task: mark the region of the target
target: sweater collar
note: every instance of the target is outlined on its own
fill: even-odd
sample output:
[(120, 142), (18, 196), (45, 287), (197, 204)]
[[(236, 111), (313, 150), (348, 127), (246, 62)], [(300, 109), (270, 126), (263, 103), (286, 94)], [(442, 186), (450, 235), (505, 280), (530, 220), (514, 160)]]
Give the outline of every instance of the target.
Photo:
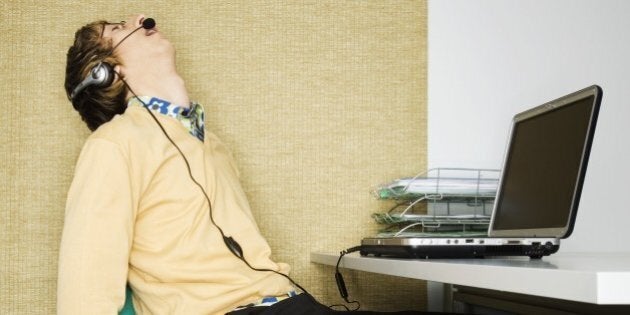
[(145, 96), (131, 98), (128, 102), (128, 107), (133, 106), (141, 106), (160, 114), (174, 118), (179, 121), (188, 130), (190, 134), (194, 136), (203, 142), (204, 138), (204, 119), (205, 117), (203, 107), (195, 102), (191, 102), (189, 107), (178, 106), (167, 101), (155, 97)]

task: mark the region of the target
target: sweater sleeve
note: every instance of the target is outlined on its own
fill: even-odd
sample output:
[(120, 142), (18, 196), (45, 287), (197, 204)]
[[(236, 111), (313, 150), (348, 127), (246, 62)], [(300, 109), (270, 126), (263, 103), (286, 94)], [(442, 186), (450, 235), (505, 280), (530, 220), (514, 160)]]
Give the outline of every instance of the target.
[(68, 193), (64, 226), (60, 248), (57, 300), (58, 314), (117, 314), (124, 304), (127, 278), (129, 253), (132, 244), (135, 210), (131, 179), (128, 160), (116, 144), (102, 139), (92, 139), (87, 141), (82, 150), (75, 169), (75, 175)]

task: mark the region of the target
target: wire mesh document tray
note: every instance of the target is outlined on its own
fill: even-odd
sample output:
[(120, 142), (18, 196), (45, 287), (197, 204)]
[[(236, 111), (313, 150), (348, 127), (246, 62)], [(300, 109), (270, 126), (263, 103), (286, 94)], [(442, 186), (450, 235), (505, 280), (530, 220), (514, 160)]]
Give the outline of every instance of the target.
[(441, 216), (426, 215), (422, 216), (418, 216), (412, 219), (391, 223), (386, 227), (380, 230), (378, 234), (379, 237), (399, 237), (422, 236), (441, 236), (446, 237), (469, 236), (485, 236), (487, 233), (487, 229), (490, 219), (486, 218), (470, 216)]
[(377, 197), (381, 199), (417, 199), (423, 197), (428, 199), (455, 198), (460, 197), (467, 198), (471, 197), (484, 198), (494, 198), (496, 194), (500, 170), (491, 169), (447, 168), (434, 168), (410, 178), (397, 179), (388, 184), (382, 185), (374, 191)]
[(374, 192), (377, 198), (384, 200), (390, 199), (397, 202), (395, 206), (383, 213), (374, 213), (372, 216), (377, 223), (388, 226), (381, 230), (379, 236), (405, 236), (429, 233), (464, 233), (483, 234), (487, 229), (490, 219), (492, 206), (497, 190), (500, 170), (492, 169), (446, 168), (435, 168), (419, 174), (412, 178), (399, 179), (378, 187)]

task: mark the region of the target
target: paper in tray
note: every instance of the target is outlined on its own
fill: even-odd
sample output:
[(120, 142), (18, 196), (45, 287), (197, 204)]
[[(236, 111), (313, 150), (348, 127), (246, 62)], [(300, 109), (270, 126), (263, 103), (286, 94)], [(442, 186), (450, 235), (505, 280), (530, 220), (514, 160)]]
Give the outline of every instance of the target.
[(420, 222), (432, 225), (438, 224), (443, 225), (479, 224), (488, 225), (490, 220), (490, 216), (484, 215), (476, 215), (472, 214), (468, 215), (453, 215), (447, 216), (435, 215), (407, 214), (403, 215), (386, 213), (375, 213), (371, 216), (377, 223), (382, 224), (409, 223)]
[(395, 232), (379, 232), (376, 237), (388, 238), (395, 237), (429, 237), (433, 238), (442, 237), (487, 237), (487, 230), (480, 230), (478, 231), (460, 231), (422, 232), (414, 232), (416, 231), (408, 232), (406, 231), (401, 233)]

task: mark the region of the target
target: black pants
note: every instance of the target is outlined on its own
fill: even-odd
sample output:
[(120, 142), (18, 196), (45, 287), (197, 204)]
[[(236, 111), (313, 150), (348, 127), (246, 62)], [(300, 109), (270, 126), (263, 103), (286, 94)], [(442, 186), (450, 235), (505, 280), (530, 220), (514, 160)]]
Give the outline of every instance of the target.
[(405, 315), (430, 314), (430, 313), (415, 311), (389, 312), (355, 311), (336, 311), (318, 302), (310, 295), (303, 293), (296, 296), (286, 299), (267, 307), (252, 307), (228, 313), (225, 315), (320, 315), (339, 314), (339, 315), (347, 313), (354, 314), (363, 314), (367, 315), (372, 314), (388, 314)]

